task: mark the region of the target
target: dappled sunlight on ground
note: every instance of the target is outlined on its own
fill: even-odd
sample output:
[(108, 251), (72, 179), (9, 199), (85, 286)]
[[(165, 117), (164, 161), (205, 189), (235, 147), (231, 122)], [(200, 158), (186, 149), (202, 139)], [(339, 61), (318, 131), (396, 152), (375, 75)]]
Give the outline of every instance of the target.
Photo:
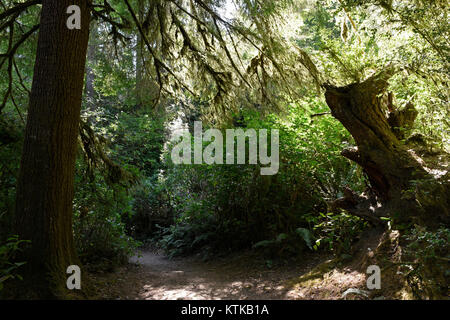
[(276, 284), (276, 280), (269, 276), (270, 270), (257, 272), (249, 274), (247, 270), (238, 270), (227, 264), (223, 265), (217, 264), (213, 265), (187, 259), (180, 261), (176, 261), (169, 260), (163, 256), (157, 255), (147, 252), (139, 259), (134, 257), (131, 262), (140, 264), (143, 275), (144, 283), (142, 289), (139, 293), (139, 299), (152, 299), (165, 300), (188, 299), (196, 300), (207, 299), (281, 299), (285, 298), (287, 287)]
[(324, 274), (311, 277), (304, 276), (299, 278), (298, 283), (294, 284), (292, 289), (287, 293), (286, 298), (291, 299), (341, 299), (344, 291), (351, 288), (357, 288), (366, 289), (366, 275), (360, 272), (352, 270), (344, 270), (334, 269)]
[[(312, 254), (297, 262), (290, 262), (286, 265), (267, 268), (262, 261), (244, 255), (233, 257), (217, 259), (205, 263), (194, 257), (182, 258), (171, 260), (160, 254), (146, 251), (139, 257), (132, 257), (129, 265), (102, 279), (101, 296), (110, 299), (167, 300), (260, 300), (283, 299), (342, 299), (345, 291), (349, 289), (365, 289), (366, 281), (366, 275), (354, 266), (344, 266), (336, 259), (332, 259), (327, 255)], [(345, 297), (349, 299), (360, 299), (357, 295)]]

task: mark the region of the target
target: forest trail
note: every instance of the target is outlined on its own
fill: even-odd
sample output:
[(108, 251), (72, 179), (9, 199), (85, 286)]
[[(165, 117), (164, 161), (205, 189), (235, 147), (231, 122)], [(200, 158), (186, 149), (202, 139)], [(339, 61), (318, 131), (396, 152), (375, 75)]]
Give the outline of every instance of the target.
[(143, 271), (146, 275), (139, 298), (144, 299), (174, 300), (179, 299), (246, 299), (283, 298), (284, 292), (284, 287), (278, 285), (278, 281), (272, 277), (264, 277), (263, 272), (249, 272), (250, 270), (242, 269), (228, 263), (203, 263), (191, 258), (187, 258), (176, 260), (169, 260), (167, 257), (149, 252), (144, 252), (141, 258), (133, 258), (133, 262), (141, 263), (143, 267)]
[[(368, 257), (373, 255), (383, 235), (383, 230), (372, 229), (362, 233), (361, 240), (353, 245), (353, 255), (349, 260), (334, 259), (330, 254), (307, 252), (295, 260), (284, 261), (287, 263), (270, 266), (271, 261), (263, 258), (252, 252), (240, 253), (204, 261), (197, 256), (184, 257), (171, 259), (159, 252), (146, 249), (139, 252), (139, 256), (132, 257), (127, 265), (108, 273), (91, 275), (95, 294), (90, 295), (90, 299), (151, 300), (201, 300), (205, 299), (230, 300), (313, 299), (342, 299), (345, 292), (349, 289), (366, 290), (366, 274), (361, 265)], [(385, 276), (385, 281), (390, 284), (381, 292), (372, 292), (371, 296), (398, 298), (395, 278)], [(345, 299), (362, 299), (360, 295), (349, 295)]]
[[(364, 275), (353, 270), (332, 270), (326, 278), (315, 276), (311, 277), (308, 273), (330, 262), (327, 256), (309, 255), (300, 261), (270, 268), (265, 265), (265, 261), (246, 254), (205, 262), (196, 257), (170, 259), (164, 255), (150, 251), (142, 251), (140, 257), (132, 257), (128, 265), (97, 279), (97, 292), (103, 299), (150, 300), (194, 300), (213, 299), (242, 300), (301, 299), (341, 299), (343, 291), (351, 287), (360, 287), (364, 280)], [(309, 280), (315, 277), (315, 281), (307, 281), (307, 287), (301, 288), (295, 287), (296, 280), (305, 275)]]
[(107, 299), (148, 300), (182, 300), (225, 299), (233, 300), (248, 299), (294, 299), (288, 281), (306, 273), (317, 265), (326, 260), (325, 257), (314, 256), (288, 265), (268, 268), (264, 260), (257, 259), (247, 254), (205, 262), (197, 257), (189, 257), (170, 259), (162, 254), (146, 250), (140, 253), (139, 257), (132, 257), (128, 265), (119, 269), (112, 273), (96, 278), (97, 294)]

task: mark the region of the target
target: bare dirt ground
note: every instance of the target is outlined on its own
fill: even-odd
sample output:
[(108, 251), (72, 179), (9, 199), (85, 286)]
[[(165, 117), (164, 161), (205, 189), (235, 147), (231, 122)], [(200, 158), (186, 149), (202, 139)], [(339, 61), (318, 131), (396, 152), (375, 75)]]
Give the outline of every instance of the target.
[(246, 300), (267, 299), (293, 299), (288, 295), (291, 288), (289, 280), (306, 273), (318, 264), (326, 260), (325, 256), (312, 255), (302, 261), (291, 262), (287, 265), (270, 268), (264, 265), (264, 261), (254, 257), (250, 254), (242, 254), (232, 257), (206, 262), (194, 257), (170, 259), (160, 253), (149, 251), (143, 251), (140, 257), (133, 257), (128, 265), (117, 270), (113, 273), (96, 277), (96, 298), (107, 299), (172, 300), (182, 299), (191, 300), (214, 299)]
[[(224, 258), (219, 258), (206, 262), (196, 257), (170, 259), (158, 252), (147, 250), (141, 252), (140, 256), (133, 257), (128, 265), (120, 268), (111, 273), (92, 276), (95, 295), (90, 295), (90, 299), (164, 300), (200, 300), (204, 299), (251, 300), (292, 299), (343, 299), (345, 292), (349, 289), (365, 291), (367, 294), (365, 269), (361, 267), (368, 256), (373, 255), (382, 234), (376, 231), (366, 234), (364, 239), (356, 244), (353, 257), (345, 261), (334, 259), (329, 255), (308, 252), (303, 258), (270, 268), (265, 264), (265, 260), (251, 253), (243, 253)], [(365, 297), (359, 294), (352, 294), (345, 296), (346, 299), (401, 298), (388, 292), (375, 292), (370, 292), (370, 297)]]

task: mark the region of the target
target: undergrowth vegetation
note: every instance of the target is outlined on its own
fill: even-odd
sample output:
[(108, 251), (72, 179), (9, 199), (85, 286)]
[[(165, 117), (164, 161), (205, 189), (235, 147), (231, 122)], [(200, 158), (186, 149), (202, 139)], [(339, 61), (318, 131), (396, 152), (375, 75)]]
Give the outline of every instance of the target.
[(261, 176), (259, 166), (247, 165), (173, 165), (170, 159), (170, 147), (166, 153), (166, 168), (160, 182), (165, 188), (174, 216), (174, 224), (168, 227), (161, 227), (157, 239), (161, 247), (167, 250), (170, 255), (187, 254), (200, 251), (209, 256), (212, 252), (227, 253), (237, 249), (253, 248), (272, 256), (294, 256), (305, 250), (332, 249), (349, 250), (351, 239), (364, 228), (364, 223), (343, 213), (330, 213), (327, 201), (340, 197), (344, 185), (359, 190), (364, 190), (364, 176), (356, 165), (340, 156), (340, 149), (351, 142), (351, 138), (342, 126), (329, 115), (318, 117), (311, 116), (327, 109), (320, 101), (310, 99), (299, 105), (292, 105), (287, 113), (281, 116), (270, 115), (264, 116), (254, 112), (247, 112), (235, 117), (239, 119), (239, 127), (262, 129), (267, 128), (279, 130), (280, 142), (280, 168), (275, 176)]
[(405, 263), (405, 272), (408, 283), (412, 290), (413, 294), (416, 299), (437, 299), (448, 295), (448, 285), (450, 282), (450, 228), (442, 226), (435, 231), (429, 231), (422, 227), (416, 226), (413, 230), (409, 231), (404, 237), (407, 244), (405, 250), (405, 254), (410, 263)]
[[(366, 171), (342, 155), (342, 150), (357, 145), (348, 130), (331, 113), (323, 94), (325, 85), (343, 86), (362, 81), (391, 64), (399, 65), (401, 70), (391, 78), (388, 89), (391, 105), (401, 109), (413, 103), (417, 110), (416, 126), (394, 129), (406, 132), (399, 140), (402, 147), (409, 140), (415, 140), (435, 163), (442, 163), (442, 167), (432, 172), (444, 180), (448, 177), (448, 166), (437, 151), (449, 150), (448, 93), (448, 21), (440, 9), (440, 1), (328, 1), (300, 1), (292, 8), (282, 1), (242, 1), (241, 17), (255, 17), (257, 27), (266, 28), (276, 41), (268, 36), (257, 49), (245, 42), (245, 38), (259, 38), (242, 26), (229, 30), (222, 26), (186, 24), (185, 29), (176, 18), (176, 8), (167, 9), (174, 1), (149, 1), (147, 7), (158, 5), (173, 16), (149, 33), (157, 55), (145, 52), (141, 36), (132, 28), (118, 31), (116, 27), (96, 21), (92, 23), (78, 143), (73, 206), (73, 233), (77, 252), (81, 262), (95, 270), (108, 270), (125, 263), (144, 245), (162, 249), (170, 257), (198, 254), (205, 259), (251, 249), (271, 261), (325, 251), (340, 257), (351, 254), (353, 245), (371, 224), (364, 219), (332, 206), (333, 201), (344, 197), (343, 190), (350, 189), (359, 194), (373, 190)], [(13, 83), (0, 76), (1, 92), (13, 91), (17, 99), (2, 105), (0, 116), (0, 291), (3, 282), (18, 277), (23, 262), (11, 262), (26, 242), (14, 235), (15, 196), (24, 137), (28, 98), (27, 87), (31, 86), (36, 39), (19, 48)], [(170, 155), (176, 143), (170, 136), (181, 127), (192, 131), (195, 120), (203, 121), (204, 129), (217, 128), (223, 131), (229, 128), (279, 130), (279, 169), (276, 175), (264, 176), (260, 174), (261, 165), (240, 164), (236, 165), (174, 165)], [(404, 227), (405, 255), (408, 259), (406, 276), (417, 298), (443, 295), (449, 279), (449, 226), (432, 229), (409, 224)], [(433, 186), (428, 189), (426, 181), (412, 180), (402, 190), (404, 197), (421, 206), (436, 201), (433, 190), (436, 179), (432, 178)], [(174, 48), (179, 49), (182, 62), (179, 66), (173, 61), (175, 73), (183, 71), (187, 86), (172, 79), (174, 75), (156, 62), (160, 69), (151, 67), (157, 56), (179, 57)], [(296, 16), (295, 25), (284, 24), (285, 31), (274, 22), (282, 16), (272, 15), (274, 10), (286, 10), (287, 17)], [(236, 43), (220, 35), (220, 28), (229, 32), (239, 31)], [(114, 19), (128, 14), (123, 2), (113, 1), (119, 13)], [(8, 37), (1, 38), (0, 52), (8, 52)], [(218, 53), (207, 49), (227, 46), (235, 50)], [(29, 19), (37, 19), (37, 9), (32, 10)], [(207, 1), (219, 7), (224, 1)], [(282, 47), (286, 38), (291, 48)], [(265, 10), (255, 10), (259, 2)], [(193, 29), (196, 39), (188, 35)]]

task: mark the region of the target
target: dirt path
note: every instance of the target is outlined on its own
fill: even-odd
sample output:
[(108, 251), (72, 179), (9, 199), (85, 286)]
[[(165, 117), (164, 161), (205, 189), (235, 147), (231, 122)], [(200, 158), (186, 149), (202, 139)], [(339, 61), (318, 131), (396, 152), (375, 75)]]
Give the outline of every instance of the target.
[[(343, 299), (362, 299), (359, 294), (346, 295), (347, 289), (367, 290), (365, 265), (368, 257), (372, 257), (383, 235), (383, 230), (371, 229), (361, 235), (361, 239), (353, 247), (353, 253), (350, 259), (332, 259), (328, 253), (304, 253), (302, 258), (269, 268), (266, 260), (251, 252), (238, 254), (224, 258), (215, 258), (207, 263), (196, 257), (169, 259), (162, 254), (148, 250), (141, 252), (140, 257), (132, 257), (129, 264), (110, 273), (92, 275), (93, 289), (91, 299), (164, 300), (190, 299), (194, 300), (209, 299), (250, 300), (283, 299)], [(372, 290), (370, 298), (405, 298), (401, 283), (397, 283), (396, 277), (390, 277), (386, 274), (384, 280), (384, 291)]]
[(294, 298), (290, 294), (289, 280), (302, 275), (324, 260), (324, 257), (313, 256), (297, 262), (290, 262), (288, 266), (281, 266), (271, 269), (264, 265), (264, 261), (256, 259), (248, 255), (224, 258), (210, 262), (204, 262), (195, 258), (183, 258), (171, 260), (164, 255), (148, 251), (143, 251), (140, 258), (134, 257), (130, 260), (130, 264), (105, 278), (100, 280), (99, 285), (101, 289), (100, 295), (104, 298), (113, 299), (166, 300), (189, 299), (197, 300), (202, 299), (290, 299)]

